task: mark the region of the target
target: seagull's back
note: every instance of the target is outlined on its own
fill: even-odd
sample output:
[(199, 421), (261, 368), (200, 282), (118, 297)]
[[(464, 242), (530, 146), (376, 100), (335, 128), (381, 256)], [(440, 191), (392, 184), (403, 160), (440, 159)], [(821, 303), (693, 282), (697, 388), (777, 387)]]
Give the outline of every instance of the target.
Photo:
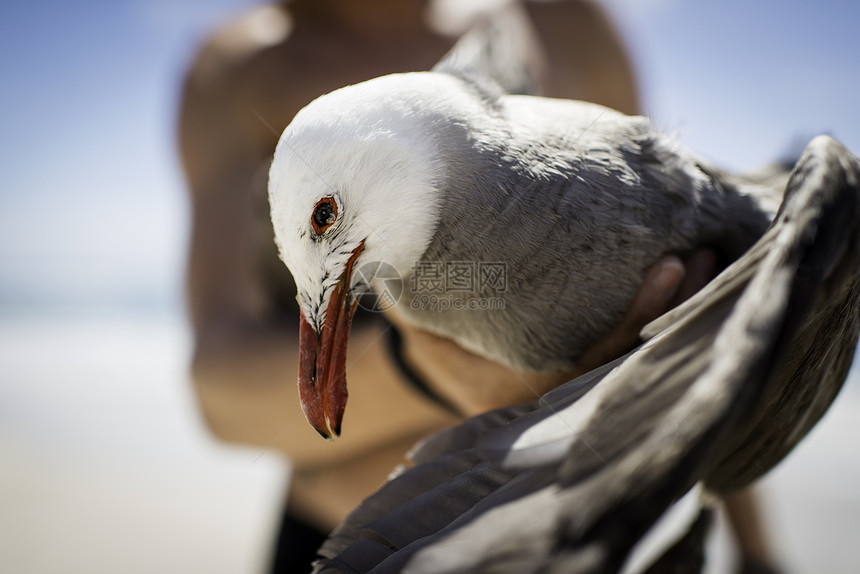
[[(759, 237), (770, 219), (753, 199), (722, 183), (707, 167), (680, 147), (674, 139), (658, 132), (646, 118), (629, 116), (593, 103), (548, 98), (489, 94), (464, 81), (458, 97), (445, 102), (452, 117), (439, 138), (445, 171), (440, 183), (442, 207), (436, 232), (422, 259), (422, 265), (464, 264), (475, 273), (472, 290), (446, 290), (446, 312), (426, 307), (427, 293), (412, 289), (412, 301), (400, 307), (407, 319), (426, 329), (451, 338), (464, 347), (518, 369), (544, 372), (570, 370), (577, 356), (621, 319), (642, 279), (645, 269), (665, 253), (683, 253), (704, 245), (716, 246), (731, 261)], [(481, 285), (481, 269), (502, 267), (506, 273), (505, 284)], [(460, 79), (445, 77), (442, 82)]]

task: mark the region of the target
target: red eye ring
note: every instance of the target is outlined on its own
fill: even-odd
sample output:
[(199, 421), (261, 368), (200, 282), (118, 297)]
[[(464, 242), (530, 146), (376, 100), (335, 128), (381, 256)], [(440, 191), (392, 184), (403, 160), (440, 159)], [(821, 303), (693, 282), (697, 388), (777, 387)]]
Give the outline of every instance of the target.
[(315, 205), (311, 219), (311, 221), (314, 231), (320, 236), (335, 223), (337, 219), (338, 211), (337, 204), (332, 196), (321, 198)]

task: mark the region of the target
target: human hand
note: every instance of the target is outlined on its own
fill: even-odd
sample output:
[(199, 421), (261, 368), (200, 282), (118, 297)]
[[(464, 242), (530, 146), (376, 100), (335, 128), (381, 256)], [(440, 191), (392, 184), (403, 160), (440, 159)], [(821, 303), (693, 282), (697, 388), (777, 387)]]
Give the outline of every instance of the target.
[(587, 349), (577, 361), (577, 376), (600, 366), (632, 350), (640, 341), (639, 334), (643, 327), (664, 313), (679, 305), (701, 289), (716, 275), (717, 265), (716, 252), (712, 249), (699, 249), (683, 262), (678, 256), (668, 255), (663, 257), (646, 271), (643, 281), (628, 310), (621, 322), (599, 341)]

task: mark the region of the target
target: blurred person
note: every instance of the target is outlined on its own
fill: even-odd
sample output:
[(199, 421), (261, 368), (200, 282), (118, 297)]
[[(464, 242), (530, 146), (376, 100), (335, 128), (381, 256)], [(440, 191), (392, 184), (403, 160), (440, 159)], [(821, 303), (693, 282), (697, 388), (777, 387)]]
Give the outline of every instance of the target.
[[(295, 0), (252, 8), (208, 38), (195, 58), (184, 83), (179, 121), (180, 153), (191, 193), (192, 228), (188, 264), (188, 306), (194, 334), (193, 382), (207, 425), (222, 440), (252, 444), (287, 455), (293, 467), (273, 568), (274, 572), (305, 572), (326, 534), (361, 500), (378, 488), (414, 441), (467, 415), (535, 397), (510, 371), (461, 350), (452, 343), (401, 325), (396, 332), (379, 316), (356, 314), (347, 365), (352, 394), (343, 437), (327, 445), (305, 421), (294, 384), (298, 360), (298, 309), (291, 275), (277, 256), (269, 217), (266, 188), (268, 165), (280, 134), (297, 111), (316, 97), (343, 86), (390, 73), (430, 69), (454, 43), (454, 34), (465, 31), (467, 20), (441, 31), (451, 20), (439, 0)], [(639, 112), (636, 84), (626, 52), (602, 9), (591, 1), (525, 2), (526, 10), (539, 38), (540, 78), (544, 95), (594, 101), (633, 115)], [(636, 345), (639, 328), (706, 282), (715, 271), (706, 254), (686, 265), (671, 257), (654, 265), (623, 324), (582, 357), (583, 372), (617, 356)], [(440, 397), (438, 390), (457, 388), (461, 381), (481, 381), (490, 377), (505, 384), (511, 393), (492, 397), (468, 392)], [(529, 382), (542, 392), (551, 383), (538, 377)], [(764, 541), (750, 551), (766, 555)], [(404, 352), (390, 353), (390, 343)]]

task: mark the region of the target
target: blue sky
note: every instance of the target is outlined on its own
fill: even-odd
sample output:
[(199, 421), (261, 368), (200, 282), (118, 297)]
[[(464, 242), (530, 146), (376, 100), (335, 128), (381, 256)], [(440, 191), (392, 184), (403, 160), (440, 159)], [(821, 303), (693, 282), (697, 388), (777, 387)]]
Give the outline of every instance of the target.
[(55, 0), (41, 3), (4, 3), (0, 17), (7, 29), (0, 37), (0, 72), (8, 85), (0, 93), (0, 147), (0, 307), (74, 306), (99, 304), (175, 306), (179, 299), (187, 215), (173, 137), (178, 85), (183, 70), (204, 31), (237, 9), (238, 1), (60, 2)]
[(645, 93), (646, 108), (662, 128), (677, 131), (689, 148), (733, 169), (750, 169), (823, 131), (831, 132), (860, 154), (860, 114), (855, 103), (860, 81), (860, 36), (856, 33), (860, 4), (849, 0), (813, 2), (761, 0), (757, 1), (729, 0), (714, 2), (687, 0), (609, 0), (631, 46)]
[[(178, 0), (75, 2), (52, 1), (4, 3), (0, 10), (3, 32), (0, 36), (0, 210), (0, 310), (32, 310), (98, 306), (178, 308), (181, 300), (181, 274), (187, 229), (187, 211), (173, 137), (179, 78), (195, 46), (206, 30), (249, 2), (245, 0)], [(634, 56), (648, 112), (662, 128), (676, 132), (690, 148), (729, 168), (751, 168), (781, 155), (818, 132), (832, 132), (856, 152), (860, 151), (860, 111), (856, 102), (860, 80), (860, 35), (856, 30), (859, 10), (855, 2), (745, 1), (607, 0)]]

